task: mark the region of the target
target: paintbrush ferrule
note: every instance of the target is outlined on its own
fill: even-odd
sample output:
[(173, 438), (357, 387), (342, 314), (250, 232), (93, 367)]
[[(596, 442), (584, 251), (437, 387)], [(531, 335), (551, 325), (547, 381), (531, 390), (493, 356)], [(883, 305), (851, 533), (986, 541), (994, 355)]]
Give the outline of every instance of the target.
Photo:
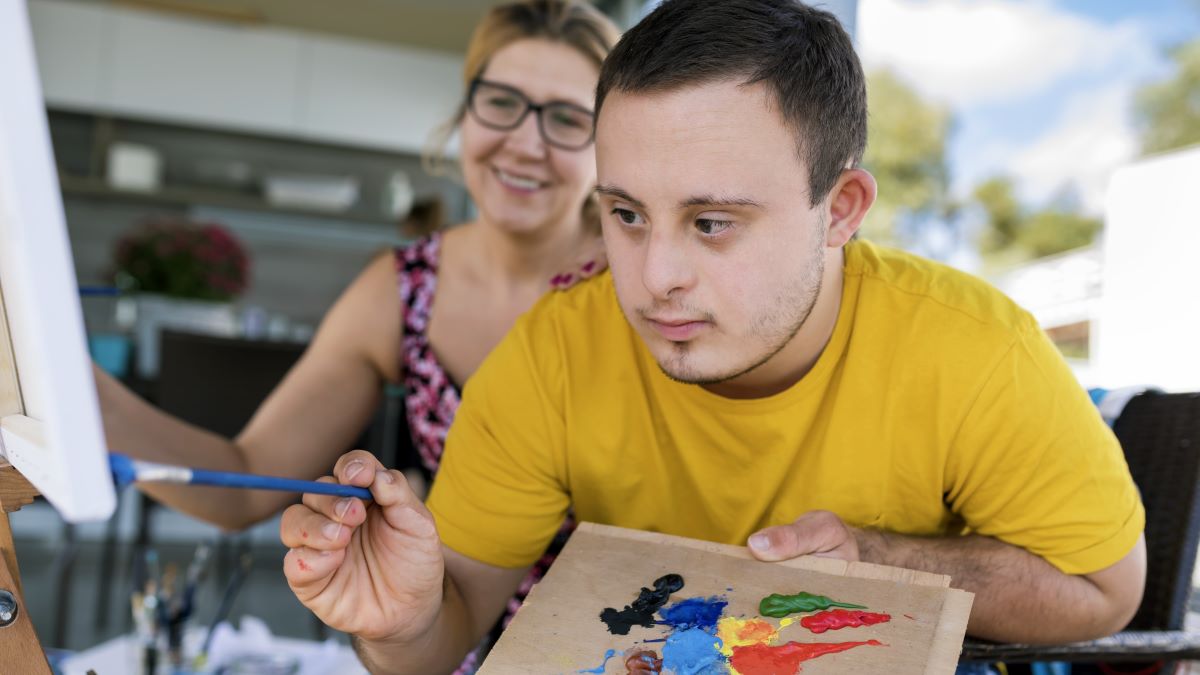
[(193, 480), (193, 470), (186, 467), (161, 464), (137, 460), (132, 461), (137, 481), (188, 484)]

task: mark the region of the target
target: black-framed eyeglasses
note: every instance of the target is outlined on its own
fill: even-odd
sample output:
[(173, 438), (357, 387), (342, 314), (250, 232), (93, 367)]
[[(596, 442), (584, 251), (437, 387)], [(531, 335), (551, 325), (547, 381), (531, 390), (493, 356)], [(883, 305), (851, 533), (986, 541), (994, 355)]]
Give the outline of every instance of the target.
[(531, 110), (536, 112), (539, 132), (547, 144), (566, 150), (582, 150), (592, 143), (594, 136), (594, 116), (591, 110), (565, 101), (552, 101), (536, 105), (518, 88), (477, 78), (471, 82), (467, 98), (467, 108), (475, 119), (485, 126), (496, 130), (507, 131), (517, 128)]

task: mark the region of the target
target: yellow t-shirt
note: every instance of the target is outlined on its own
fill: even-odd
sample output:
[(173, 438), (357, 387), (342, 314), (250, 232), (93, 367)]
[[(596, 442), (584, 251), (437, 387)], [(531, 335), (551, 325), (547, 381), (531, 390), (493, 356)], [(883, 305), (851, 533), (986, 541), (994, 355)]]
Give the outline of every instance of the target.
[(811, 509), (830, 509), (849, 524), (917, 535), (945, 535), (970, 531), (999, 538), (1041, 556), (1066, 573), (1085, 574), (1112, 565), (1132, 549), (1144, 527), (1144, 510), (1118, 444), (1056, 350), (1029, 314), (979, 279), (922, 259), (857, 240), (846, 247), (843, 298), (833, 336), (811, 372), (777, 396), (735, 401), (667, 378), (624, 318), (608, 274), (542, 300), (495, 349), (467, 385), (429, 501), (445, 544), (476, 560), (503, 567), (527, 566), (540, 557), (571, 505), (578, 519), (735, 544), (762, 527), (787, 523)]

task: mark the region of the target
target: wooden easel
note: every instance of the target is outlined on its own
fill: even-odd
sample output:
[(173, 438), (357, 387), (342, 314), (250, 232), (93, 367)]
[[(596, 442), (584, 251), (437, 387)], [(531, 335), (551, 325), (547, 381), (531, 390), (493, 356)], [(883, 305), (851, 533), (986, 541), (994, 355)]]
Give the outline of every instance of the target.
[[(17, 602), (17, 614), (13, 623), (0, 628), (0, 672), (40, 675), (49, 675), (51, 671), (35, 632), (21, 590), (16, 554), (8, 514), (32, 502), (39, 492), (13, 467), (0, 458), (0, 590), (9, 592)], [(10, 338), (2, 291), (0, 291), (0, 418), (10, 414), (18, 414), (24, 411)]]
[(0, 628), (0, 671), (6, 672), (50, 675), (51, 671), (35, 632), (21, 590), (19, 572), (8, 514), (31, 502), (38, 493), (19, 472), (7, 463), (0, 461), (0, 592), (6, 591), (12, 594), (18, 604), (14, 623)]

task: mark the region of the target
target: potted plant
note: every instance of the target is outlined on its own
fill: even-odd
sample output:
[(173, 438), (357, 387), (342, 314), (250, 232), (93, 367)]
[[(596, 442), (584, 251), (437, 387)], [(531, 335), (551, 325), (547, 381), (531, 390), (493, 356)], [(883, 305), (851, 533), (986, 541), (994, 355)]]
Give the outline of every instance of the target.
[(221, 335), (235, 335), (238, 326), (232, 301), (248, 287), (250, 263), (249, 257), (240, 242), (223, 226), (213, 223), (194, 223), (180, 219), (155, 219), (142, 224), (119, 240), (115, 253), (116, 280), (119, 285), (137, 294), (138, 315), (136, 332), (138, 373), (144, 377), (156, 376), (158, 368), (158, 333), (164, 327)]

